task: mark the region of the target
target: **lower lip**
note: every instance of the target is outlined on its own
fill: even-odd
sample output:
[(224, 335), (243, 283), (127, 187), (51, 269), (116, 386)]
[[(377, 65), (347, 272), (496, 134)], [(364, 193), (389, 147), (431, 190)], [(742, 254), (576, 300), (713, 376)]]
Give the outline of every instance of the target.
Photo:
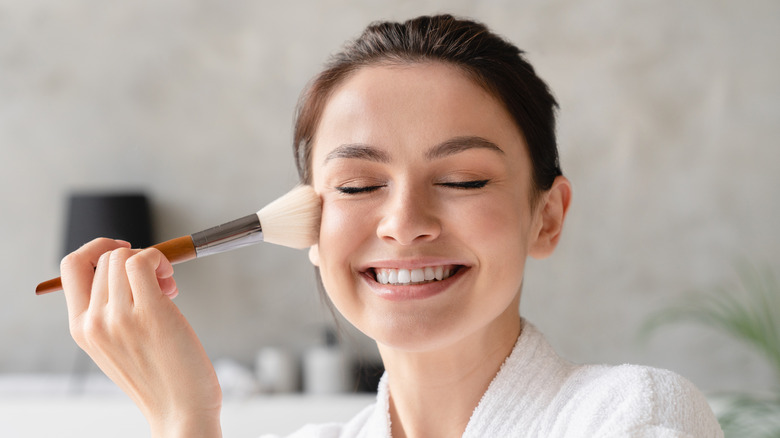
[(461, 278), (469, 268), (464, 267), (460, 267), (455, 274), (443, 280), (421, 284), (411, 285), (398, 285), (382, 284), (376, 281), (372, 275), (368, 273), (363, 274), (365, 280), (373, 291), (380, 297), (389, 301), (399, 301), (420, 300), (432, 297), (440, 294)]

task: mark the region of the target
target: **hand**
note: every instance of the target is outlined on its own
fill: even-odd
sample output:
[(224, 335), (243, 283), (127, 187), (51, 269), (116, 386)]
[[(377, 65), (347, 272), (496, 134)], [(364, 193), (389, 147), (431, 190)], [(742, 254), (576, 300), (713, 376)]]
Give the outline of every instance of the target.
[(192, 328), (171, 299), (178, 294), (172, 266), (161, 252), (155, 249), (133, 250), (128, 243), (100, 238), (87, 244), (64, 258), (61, 264), (61, 274), (68, 308), (70, 332), (78, 345), (85, 350), (106, 375), (134, 400), (149, 422), (154, 436), (220, 436), (219, 423), (221, 392), (214, 369)]

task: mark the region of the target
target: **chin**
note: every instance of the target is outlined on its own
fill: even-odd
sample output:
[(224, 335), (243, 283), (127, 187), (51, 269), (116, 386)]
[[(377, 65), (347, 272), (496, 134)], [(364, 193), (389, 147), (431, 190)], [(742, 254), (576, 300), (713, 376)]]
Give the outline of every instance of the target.
[(454, 323), (460, 318), (452, 318), (442, 315), (433, 315), (429, 312), (420, 311), (412, 313), (395, 314), (391, 315), (386, 313), (382, 315), (370, 318), (370, 322), (363, 324), (364, 328), (363, 332), (376, 341), (379, 345), (402, 351), (419, 353), (440, 350), (452, 345), (465, 336), (467, 331), (463, 325)]

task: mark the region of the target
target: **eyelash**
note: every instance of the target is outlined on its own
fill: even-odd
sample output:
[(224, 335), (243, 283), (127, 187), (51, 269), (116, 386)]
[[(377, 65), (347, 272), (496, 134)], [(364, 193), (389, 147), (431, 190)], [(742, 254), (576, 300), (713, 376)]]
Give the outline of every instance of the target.
[[(483, 188), (491, 181), (486, 179), (484, 180), (479, 180), (456, 182), (447, 182), (439, 183), (438, 185), (450, 188), (465, 190), (470, 190)], [(336, 190), (343, 194), (350, 195), (373, 192), (385, 186), (382, 185), (377, 185), (373, 186), (356, 187), (346, 186), (336, 187)]]
[(483, 180), (476, 180), (457, 182), (447, 182), (438, 184), (450, 188), (463, 189), (467, 190), (470, 189), (479, 189), (484, 187), (488, 184), (490, 180), (487, 179)]
[(372, 192), (382, 187), (384, 187), (380, 185), (372, 186), (357, 187), (347, 186), (335, 187), (340, 193), (350, 195), (354, 194), (367, 193)]

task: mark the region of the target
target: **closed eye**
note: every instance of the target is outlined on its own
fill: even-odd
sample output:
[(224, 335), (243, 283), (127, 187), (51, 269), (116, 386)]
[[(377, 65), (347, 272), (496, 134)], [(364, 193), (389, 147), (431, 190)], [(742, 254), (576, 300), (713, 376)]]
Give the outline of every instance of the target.
[(486, 179), (484, 180), (461, 181), (457, 182), (444, 182), (438, 184), (445, 187), (460, 189), (477, 189), (485, 187), (490, 180)]
[(336, 190), (343, 194), (352, 194), (369, 193), (375, 191), (379, 189), (384, 186), (378, 185), (371, 186), (360, 186), (356, 187), (352, 186), (345, 186), (335, 187)]

